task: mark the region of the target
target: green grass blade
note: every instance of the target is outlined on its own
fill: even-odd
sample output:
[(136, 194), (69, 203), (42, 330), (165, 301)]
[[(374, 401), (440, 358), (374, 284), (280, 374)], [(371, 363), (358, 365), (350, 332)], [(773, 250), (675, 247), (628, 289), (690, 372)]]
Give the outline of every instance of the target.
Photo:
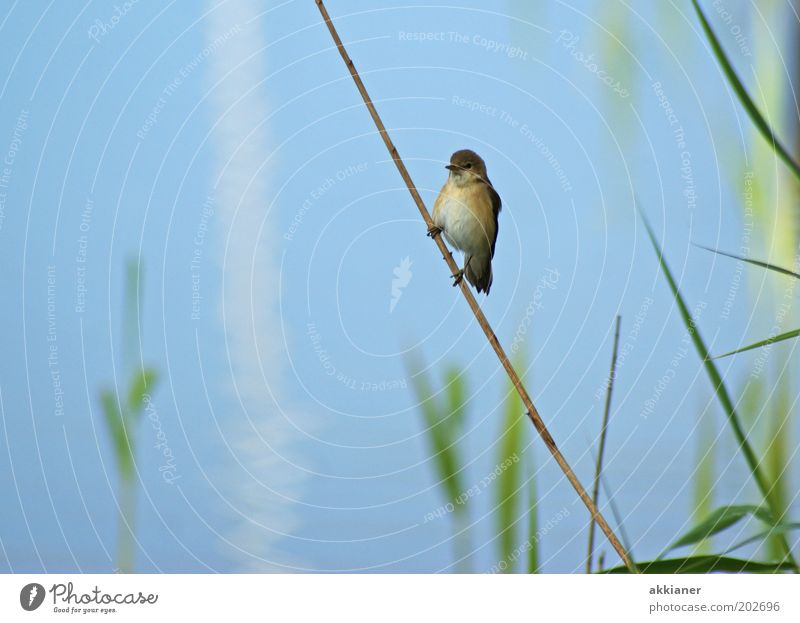
[(741, 408), (740, 410), (746, 423), (750, 426), (754, 425), (762, 415), (766, 401), (766, 384), (762, 376), (748, 376), (744, 382), (744, 387), (742, 391), (740, 400)]
[[(496, 466), (501, 470), (496, 480), (497, 531), (499, 546), (499, 560), (507, 562), (504, 572), (513, 572), (512, 558), (516, 545), (515, 525), (518, 517), (518, 511), (521, 506), (521, 498), (520, 491), (522, 479), (521, 461), (525, 436), (525, 410), (520, 397), (508, 380), (505, 404), (505, 411), (502, 423), (502, 429)], [(518, 370), (522, 369), (523, 358), (518, 354), (513, 366)]]
[[(713, 425), (711, 404), (700, 411), (698, 433), (696, 439), (696, 462), (697, 466), (694, 473), (692, 490), (693, 500), (693, 519), (697, 522), (710, 515), (713, 511), (713, 496), (715, 480), (714, 458), (716, 446), (715, 441), (716, 436)], [(697, 543), (692, 553), (698, 555), (711, 553), (710, 543), (704, 539)]]
[(100, 395), (101, 406), (112, 441), (116, 460), (123, 480), (129, 480), (133, 475), (133, 459), (132, 448), (124, 426), (122, 414), (119, 409), (115, 393), (111, 390), (103, 390)]
[[(592, 499), (595, 507), (598, 507), (598, 503), (603, 460), (610, 412), (611, 401), (616, 373), (616, 368), (620, 330), (621, 318), (618, 314), (616, 320), (611, 362), (607, 387), (605, 404), (601, 427), (598, 452), (596, 457), (595, 472), (593, 487)], [(586, 568), (586, 573), (591, 573), (594, 548), (595, 521), (592, 515), (590, 522), (588, 537)]]
[(128, 412), (131, 416), (136, 417), (141, 413), (141, 408), (143, 404), (144, 398), (154, 387), (157, 380), (157, 372), (151, 368), (143, 368), (140, 372), (134, 374), (128, 396)]
[[(707, 573), (716, 572), (739, 573), (775, 573), (793, 570), (793, 565), (789, 561), (777, 562), (760, 562), (715, 555), (695, 556), (636, 563), (639, 571), (646, 574)], [(619, 566), (607, 570), (602, 573), (622, 574), (631, 572), (624, 566)]]
[(756, 542), (765, 541), (775, 534), (788, 532), (796, 530), (800, 530), (800, 522), (781, 523), (774, 527), (756, 534), (732, 546), (723, 552), (723, 555), (730, 553), (745, 546)]
[(465, 384), (463, 380), (464, 373), (455, 367), (450, 367), (445, 374), (446, 379), (447, 397), (449, 405), (449, 413), (446, 418), (446, 425), (450, 438), (454, 439), (462, 430), (464, 418), (466, 401), (466, 391)]
[(426, 433), (432, 452), (440, 483), (445, 491), (447, 501), (453, 503), (455, 512), (459, 512), (464, 509), (457, 501), (464, 489), (460, 481), (460, 463), (454, 441), (448, 434), (447, 415), (442, 414), (436, 402), (428, 380), (422, 372), (411, 375), (412, 383), (426, 426)]
[(527, 472), (530, 474), (528, 484), (528, 503), (529, 507), (528, 516), (528, 524), (529, 544), (530, 548), (528, 552), (528, 573), (540, 573), (540, 567), (538, 541), (539, 537), (538, 532), (538, 496), (535, 475), (535, 462), (533, 458), (533, 448), (529, 447), (527, 453)]
[(778, 342), (795, 338), (800, 336), (800, 329), (795, 329), (779, 335), (771, 337), (749, 345), (726, 353), (715, 357), (712, 359), (719, 359), (731, 356), (740, 353), (759, 348)]
[[(616, 502), (613, 490), (609, 485), (605, 474), (601, 474), (600, 479), (600, 483), (603, 494), (606, 496), (611, 513), (617, 528), (619, 537), (622, 544), (631, 559), (635, 561), (636, 558), (633, 550), (632, 543), (626, 530), (622, 517), (622, 515)], [(603, 551), (598, 557), (598, 572), (602, 570)], [(596, 455), (593, 454), (593, 458), (596, 462)]]
[(737, 523), (744, 518), (751, 515), (756, 516), (768, 523), (773, 524), (772, 516), (767, 509), (749, 505), (731, 505), (718, 508), (709, 515), (706, 519), (683, 535), (667, 548), (660, 558), (677, 548), (697, 543), (723, 531)]
[[(776, 522), (783, 522), (787, 517), (792, 500), (791, 485), (789, 475), (791, 471), (791, 457), (793, 446), (789, 440), (793, 407), (792, 403), (790, 383), (787, 373), (781, 372), (778, 378), (773, 396), (769, 403), (768, 434), (764, 450), (766, 471), (772, 483), (770, 506)], [(783, 552), (781, 545), (782, 533), (770, 534), (766, 544), (769, 557), (775, 559), (781, 559)], [(784, 361), (783, 371), (787, 370), (788, 362)]]
[(759, 260), (748, 258), (735, 254), (726, 252), (702, 245), (694, 245), (705, 250), (734, 259), (742, 261), (789, 276), (800, 279), (800, 274), (779, 266)]
[(746, 438), (732, 401), (724, 384), (721, 376), (711, 357), (671, 272), (667, 264), (650, 224), (642, 212), (641, 216), (652, 245), (657, 255), (661, 267), (677, 305), (682, 319), (691, 337), (697, 351), (704, 364), (714, 390), (725, 412), (741, 450), (745, 457), (751, 472), (764, 497), (767, 498), (769, 489), (765, 478), (761, 472), (758, 461), (755, 454)]
[[(605, 474), (601, 473), (600, 480), (601, 489), (607, 499), (611, 513), (617, 527), (620, 540), (631, 559), (635, 561), (635, 556), (633, 550), (631, 541), (625, 528), (621, 513), (616, 503), (615, 495), (607, 480)], [(596, 455), (592, 453), (592, 460), (596, 461)], [(601, 554), (597, 561), (600, 563)]]
[(615, 498), (610, 487), (607, 482), (605, 475), (601, 475), (601, 484), (604, 494), (607, 498), (612, 515), (619, 531), (620, 540), (631, 559), (635, 561), (635, 556), (633, 550), (631, 541), (625, 528), (622, 516), (616, 503)]
[[(770, 495), (771, 487), (762, 470), (756, 455), (747, 439), (735, 408), (717, 367), (711, 357), (699, 331), (695, 325), (689, 310), (669, 268), (653, 231), (643, 212), (640, 209), (640, 214), (653, 247), (658, 257), (660, 265), (680, 312), (681, 317), (690, 335), (696, 350), (705, 368), (713, 389), (721, 405), (741, 451), (753, 477), (766, 503), (770, 505)], [(791, 549), (784, 537), (783, 544), (785, 552), (790, 558), (795, 568), (799, 569), (791, 554)]]
[(755, 126), (777, 154), (793, 172), (800, 181), (800, 167), (781, 143), (758, 108), (752, 100), (729, 60), (697, 0), (692, 0), (696, 12), (714, 53), (730, 84)]
[(448, 406), (443, 408), (436, 399), (420, 362), (409, 361), (408, 366), (412, 389), (415, 394), (425, 425), (425, 433), (433, 458), (438, 478), (438, 484), (442, 489), (448, 504), (447, 509), (452, 511), (454, 556), (456, 561), (455, 566), (457, 572), (469, 572), (469, 535), (466, 529), (466, 491), (462, 482), (462, 468), (457, 446), (458, 438), (461, 432), (466, 406), (466, 394), (463, 373), (453, 367), (445, 374), (447, 390), (446, 398)]

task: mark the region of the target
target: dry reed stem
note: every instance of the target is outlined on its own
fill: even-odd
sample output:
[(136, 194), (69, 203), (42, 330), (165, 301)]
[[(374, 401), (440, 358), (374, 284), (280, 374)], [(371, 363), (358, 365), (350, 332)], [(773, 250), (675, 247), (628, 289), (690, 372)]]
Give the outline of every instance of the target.
[[(584, 488), (560, 451), (531, 400), (465, 280), (459, 286), (469, 306), (524, 404), (530, 419), (546, 446), (598, 525), (630, 571), (637, 572), (636, 567), (621, 543)], [(431, 217), (391, 139), (364, 85), (335, 28), (322, 0), (315, 0), (319, 10), (369, 112), (394, 162), (426, 224), (429, 228), (434, 225)], [(440, 235), (432, 238), (438, 246), (453, 275), (460, 270)]]

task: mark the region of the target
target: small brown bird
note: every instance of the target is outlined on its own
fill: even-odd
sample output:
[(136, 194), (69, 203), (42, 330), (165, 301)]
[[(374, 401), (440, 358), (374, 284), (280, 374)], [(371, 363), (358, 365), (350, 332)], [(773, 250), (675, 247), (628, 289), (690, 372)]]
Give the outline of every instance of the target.
[(427, 234), (434, 237), (443, 232), (448, 243), (465, 253), (464, 267), (454, 275), (454, 286), (458, 285), (464, 277), (480, 292), (485, 291), (488, 296), (493, 279), (491, 264), (498, 232), (498, 216), (501, 209), (501, 199), (488, 178), (485, 163), (477, 153), (466, 149), (454, 152), (447, 167), (450, 173), (435, 202), (432, 216), (434, 224)]

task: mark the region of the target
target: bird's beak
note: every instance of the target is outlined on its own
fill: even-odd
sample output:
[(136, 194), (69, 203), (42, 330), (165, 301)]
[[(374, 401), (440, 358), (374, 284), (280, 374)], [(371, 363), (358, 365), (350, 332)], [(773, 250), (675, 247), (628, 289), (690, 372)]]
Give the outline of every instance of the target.
[(451, 171), (454, 171), (459, 169), (459, 167), (455, 165), (449, 164), (445, 166), (445, 168)]

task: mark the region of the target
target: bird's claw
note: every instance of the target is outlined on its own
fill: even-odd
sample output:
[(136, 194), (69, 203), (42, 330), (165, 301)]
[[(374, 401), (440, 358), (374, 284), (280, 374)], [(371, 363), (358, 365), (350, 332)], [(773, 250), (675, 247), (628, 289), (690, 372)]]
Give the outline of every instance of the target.
[(429, 227), (427, 231), (427, 236), (433, 238), (441, 234), (442, 230), (442, 229), (437, 226), (433, 225), (433, 226)]
[(453, 287), (455, 287), (459, 285), (463, 279), (464, 277), (464, 270), (462, 269), (456, 273), (451, 276), (454, 280)]

